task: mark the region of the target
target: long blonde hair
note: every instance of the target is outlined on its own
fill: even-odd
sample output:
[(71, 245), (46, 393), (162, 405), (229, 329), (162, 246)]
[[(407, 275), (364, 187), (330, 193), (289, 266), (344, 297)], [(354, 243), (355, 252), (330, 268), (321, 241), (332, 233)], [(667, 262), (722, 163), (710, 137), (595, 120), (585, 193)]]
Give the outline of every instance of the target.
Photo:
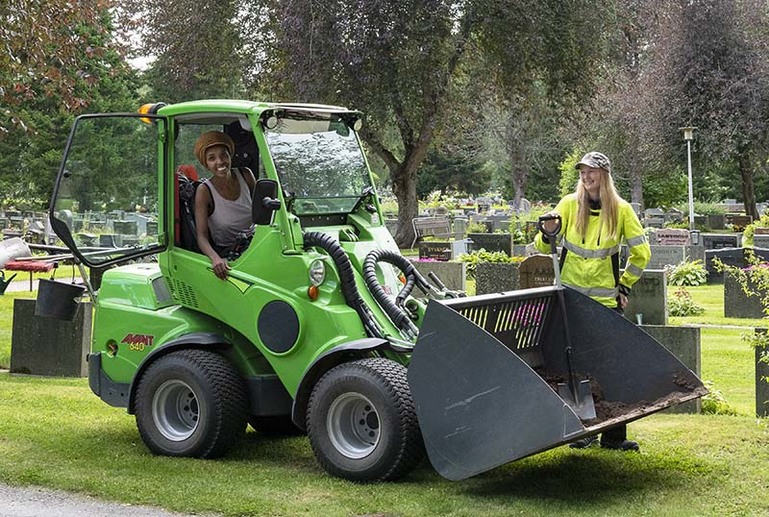
[[(612, 239), (617, 239), (617, 229), (619, 206), (621, 198), (615, 188), (611, 174), (604, 169), (600, 169), (602, 173), (600, 176), (599, 197), (601, 206), (600, 221), (601, 234), (602, 233)], [(591, 210), (589, 204), (589, 195), (580, 176), (577, 186), (576, 195), (578, 202), (578, 207), (577, 218), (575, 224), (575, 228), (579, 234), (585, 237), (587, 231)]]

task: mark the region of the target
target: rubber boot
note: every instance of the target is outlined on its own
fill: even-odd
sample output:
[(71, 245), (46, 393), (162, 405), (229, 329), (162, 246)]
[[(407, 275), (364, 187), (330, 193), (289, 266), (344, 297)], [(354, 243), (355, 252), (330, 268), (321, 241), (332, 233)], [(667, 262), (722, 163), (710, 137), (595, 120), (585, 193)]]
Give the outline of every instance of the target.
[(639, 451), (640, 448), (638, 443), (628, 439), (626, 434), (627, 430), (626, 425), (620, 425), (605, 431), (601, 436), (600, 444), (602, 448), (609, 449), (627, 451)]
[(594, 435), (583, 438), (579, 439), (569, 444), (569, 448), (576, 448), (580, 449), (589, 447), (598, 440), (598, 436)]

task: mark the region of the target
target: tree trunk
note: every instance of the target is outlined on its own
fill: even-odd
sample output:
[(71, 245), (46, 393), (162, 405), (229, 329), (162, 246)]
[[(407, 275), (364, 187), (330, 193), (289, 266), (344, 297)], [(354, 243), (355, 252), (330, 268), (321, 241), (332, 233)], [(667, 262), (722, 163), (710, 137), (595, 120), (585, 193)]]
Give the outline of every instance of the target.
[(410, 161), (405, 161), (392, 176), (393, 191), (396, 197), (398, 204), (397, 228), (394, 238), (399, 248), (409, 248), (412, 244), (415, 238), (412, 222), (413, 219), (419, 215), (418, 201), (416, 191), (416, 167), (411, 170), (407, 170), (407, 166)]
[(637, 173), (632, 173), (630, 177), (630, 184), (631, 202), (640, 204), (639, 205), (642, 212), (645, 208), (643, 197), (643, 179), (641, 175)]
[(759, 220), (759, 215), (757, 210), (754, 183), (753, 163), (748, 152), (742, 152), (739, 158), (739, 165), (742, 183), (742, 192), (744, 205), (746, 214), (752, 216), (754, 220)]

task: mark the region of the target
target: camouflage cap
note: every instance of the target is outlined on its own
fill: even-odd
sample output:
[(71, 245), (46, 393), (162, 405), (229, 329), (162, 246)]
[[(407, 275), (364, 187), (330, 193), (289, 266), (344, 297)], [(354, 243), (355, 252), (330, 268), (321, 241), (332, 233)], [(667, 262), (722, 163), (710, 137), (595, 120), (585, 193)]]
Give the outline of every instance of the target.
[(606, 170), (609, 173), (611, 173), (611, 163), (608, 157), (602, 153), (598, 152), (589, 152), (583, 156), (581, 160), (576, 165), (576, 169), (580, 169), (583, 166), (587, 166), (593, 168), (598, 168)]

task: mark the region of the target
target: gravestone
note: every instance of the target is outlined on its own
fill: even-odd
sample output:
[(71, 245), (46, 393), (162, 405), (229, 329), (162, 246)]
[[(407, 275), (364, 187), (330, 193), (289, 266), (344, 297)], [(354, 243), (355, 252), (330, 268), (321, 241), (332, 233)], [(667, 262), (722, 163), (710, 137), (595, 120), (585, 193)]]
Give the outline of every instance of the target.
[(753, 219), (752, 216), (741, 214), (726, 214), (726, 222), (731, 225), (735, 231), (743, 231), (747, 225), (751, 224)]
[(632, 288), (624, 314), (627, 319), (635, 323), (640, 323), (648, 325), (667, 325), (668, 321), (667, 298), (667, 276), (665, 270), (655, 270), (647, 269)]
[(654, 233), (656, 234), (657, 244), (661, 245), (682, 246), (686, 246), (691, 244), (690, 232), (685, 229), (673, 229), (663, 228), (658, 230)]
[(708, 214), (707, 217), (707, 221), (706, 225), (709, 229), (714, 230), (721, 230), (725, 229), (725, 214)]
[(520, 277), (519, 264), (513, 263), (503, 263), (481, 262), (476, 264), (475, 279), (476, 277), (476, 294), (487, 294), (511, 291), (519, 289), (519, 279)]
[(512, 235), (508, 233), (506, 234), (494, 234), (474, 233), (468, 234), (468, 238), (472, 243), (471, 247), (474, 252), (482, 248), (490, 252), (496, 252), (500, 251), (506, 253), (509, 257), (512, 252)]
[(434, 273), (448, 289), (462, 291), (466, 291), (466, 264), (462, 262), (413, 261), (410, 261), (423, 277), (424, 276), (431, 283), (433, 283), (428, 276), (430, 272)]
[[(705, 253), (705, 267), (708, 274), (708, 283), (713, 284), (724, 283), (723, 273), (716, 270), (713, 264), (713, 259), (717, 258), (726, 265), (741, 268), (748, 266), (748, 263), (745, 257), (746, 253), (746, 248), (724, 248), (719, 250), (707, 250)], [(755, 255), (764, 261), (769, 260), (769, 249), (756, 247), (754, 248), (747, 248), (752, 250)]]
[[(639, 327), (658, 341), (672, 354), (694, 373), (699, 377), (701, 373), (701, 329), (697, 327), (643, 325)], [(700, 398), (673, 406), (663, 411), (670, 413), (692, 413), (697, 414), (701, 412), (701, 401)], [(644, 365), (638, 365), (640, 369)]]
[(455, 217), (453, 221), (453, 227), (455, 239), (464, 239), (467, 231), (468, 221), (468, 217)]
[(470, 249), (470, 245), (469, 241), (465, 239), (450, 241), (451, 249), (451, 260), (458, 259), (460, 255), (469, 253)]
[(528, 257), (521, 262), (518, 269), (519, 275), (519, 287), (522, 289), (551, 286), (554, 285), (555, 276), (552, 256), (539, 254)]
[(452, 245), (447, 241), (423, 241), (418, 243), (419, 253), (419, 259), (431, 259), (439, 261), (447, 261), (452, 259)]
[(10, 369), (12, 373), (53, 376), (84, 377), (88, 375), (87, 356), (90, 350), (92, 313), (90, 302), (80, 302), (73, 322), (35, 315), (36, 299), (15, 299), (13, 310), (12, 339)]
[(724, 234), (704, 233), (700, 235), (702, 244), (706, 250), (729, 248), (735, 248), (739, 246), (739, 236), (736, 234)]
[(769, 234), (754, 234), (753, 243), (755, 247), (765, 248), (769, 248)]
[(651, 258), (649, 263), (647, 266), (648, 269), (663, 269), (667, 266), (673, 266), (678, 264), (687, 259), (687, 251), (685, 246), (651, 245)]
[(664, 214), (664, 220), (666, 223), (671, 222), (680, 222), (684, 220), (684, 215), (682, 211), (674, 208), (669, 208)]
[(662, 209), (656, 208), (649, 208), (644, 211), (644, 215), (643, 222), (644, 226), (648, 227), (657, 228), (663, 228), (665, 220), (664, 217), (665, 213)]
[(749, 279), (747, 284), (752, 294), (745, 293), (740, 283), (733, 274), (727, 273), (723, 280), (724, 282), (724, 317), (745, 318), (760, 319), (764, 317), (763, 306), (761, 300), (761, 295), (757, 290), (754, 284)]
[[(755, 391), (756, 395), (756, 415), (760, 417), (769, 417), (769, 348), (762, 346), (755, 346), (755, 377), (756, 387)], [(755, 333), (765, 333), (767, 328), (756, 328)]]

